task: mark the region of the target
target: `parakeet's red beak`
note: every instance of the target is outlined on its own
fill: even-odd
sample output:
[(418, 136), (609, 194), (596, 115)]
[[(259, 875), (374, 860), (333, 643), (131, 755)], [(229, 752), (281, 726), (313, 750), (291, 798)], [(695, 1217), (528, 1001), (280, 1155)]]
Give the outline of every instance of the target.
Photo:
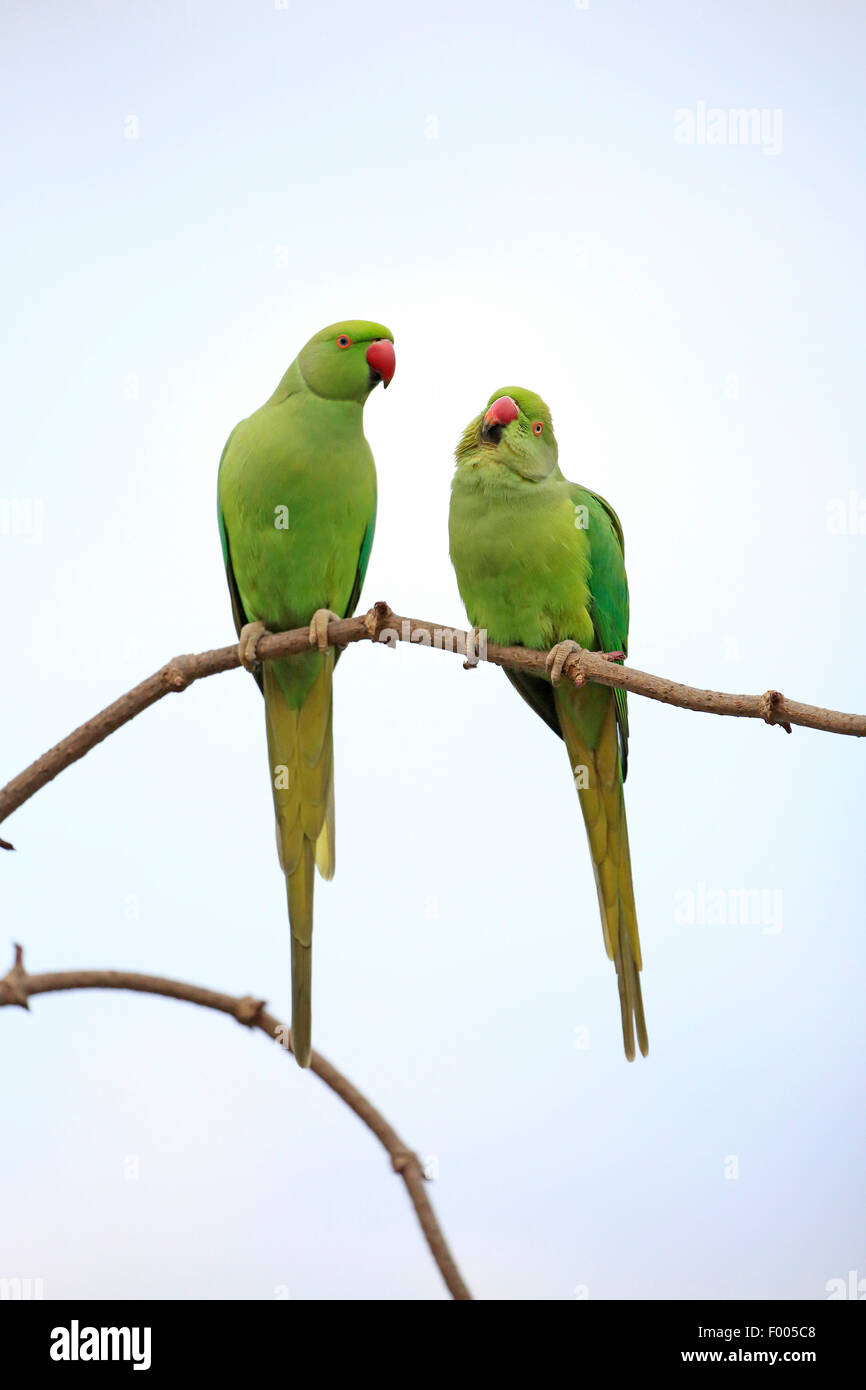
[(485, 414), (482, 424), (482, 439), (486, 442), (498, 443), (504, 426), (518, 418), (520, 412), (516, 402), (509, 396), (503, 396), (494, 401)]
[(377, 380), (381, 379), (385, 389), (392, 380), (395, 370), (396, 361), (393, 343), (385, 338), (371, 343), (367, 350), (366, 359), (371, 371)]

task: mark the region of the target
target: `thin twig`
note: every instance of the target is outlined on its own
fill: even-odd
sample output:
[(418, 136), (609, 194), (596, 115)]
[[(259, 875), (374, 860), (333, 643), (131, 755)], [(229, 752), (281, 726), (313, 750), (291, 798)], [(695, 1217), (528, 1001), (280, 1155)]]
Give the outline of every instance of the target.
[[(618, 688), (681, 708), (702, 712), (763, 720), (790, 730), (793, 725), (858, 737), (866, 737), (866, 715), (839, 712), (790, 700), (774, 689), (761, 695), (733, 694), (695, 688), (609, 661), (604, 654), (583, 649), (568, 658), (563, 673), (578, 686), (586, 680)], [(219, 649), (177, 657), (59, 742), (0, 790), (0, 823), (59, 773), (145, 709), (168, 694), (183, 691), (196, 680), (236, 668), (240, 665), (236, 644)], [(409, 642), (470, 657), (466, 664), (476, 664), (473, 633), (394, 614), (385, 602), (379, 602), (364, 616), (331, 622), (328, 629), (328, 644), (341, 647), (358, 641)], [(547, 677), (547, 653), (521, 647), (508, 647), (487, 643), (476, 655), (496, 665)], [(266, 634), (258, 643), (256, 655), (265, 661), (309, 650), (309, 627), (276, 634)], [(0, 848), (11, 848), (7, 841), (0, 841)]]
[[(29, 1009), (29, 998), (38, 994), (81, 989), (117, 989), (164, 996), (203, 1006), (232, 1016), (243, 1025), (258, 1029), (287, 1051), (291, 1049), (291, 1030), (264, 1009), (264, 1001), (247, 996), (239, 998), (168, 978), (113, 970), (83, 970), (30, 974), (25, 971), (22, 946), (16, 945), (13, 965), (5, 977), (0, 978), (0, 1006), (16, 1005)], [(427, 1195), (422, 1162), (416, 1153), (408, 1148), (388, 1122), (357, 1088), (317, 1051), (312, 1052), (310, 1069), (352, 1109), (388, 1152), (393, 1170), (400, 1175), (407, 1189), (425, 1239), (447, 1287), (454, 1300), (468, 1300), (472, 1297), (459, 1271)]]

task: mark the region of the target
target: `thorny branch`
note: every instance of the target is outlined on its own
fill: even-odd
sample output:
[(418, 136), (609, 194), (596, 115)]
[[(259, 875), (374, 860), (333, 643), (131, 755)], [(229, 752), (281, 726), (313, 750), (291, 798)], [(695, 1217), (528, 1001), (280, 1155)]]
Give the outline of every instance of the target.
[[(563, 673), (577, 685), (590, 681), (616, 687), (681, 708), (721, 715), (760, 719), (790, 731), (793, 725), (858, 737), (866, 737), (866, 715), (839, 712), (790, 700), (775, 689), (761, 695), (733, 694), (695, 688), (609, 661), (604, 654), (581, 648), (567, 660)], [(234, 669), (240, 665), (237, 645), (175, 658), (66, 737), (0, 789), (0, 823), (62, 771), (119, 728), (167, 694), (181, 692), (198, 679)], [(364, 639), (392, 644), (401, 640), (467, 656), (466, 665), (475, 665), (478, 659), (511, 669), (547, 675), (547, 652), (483, 643), (476, 654), (476, 634), (394, 614), (385, 602), (377, 602), (366, 615), (329, 623), (328, 644), (341, 647)], [(264, 661), (309, 650), (309, 627), (276, 634), (267, 634), (258, 641), (256, 656)], [(0, 839), (0, 848), (11, 849), (9, 842)]]
[[(0, 978), (0, 1007), (16, 1004), (28, 1010), (30, 997), (38, 994), (79, 989), (119, 989), (164, 996), (207, 1007), (230, 1015), (245, 1026), (257, 1029), (287, 1050), (291, 1047), (291, 1030), (264, 1009), (265, 1000), (232, 996), (168, 978), (111, 970), (81, 970), (28, 975), (24, 967), (22, 946), (16, 945), (13, 965), (5, 977)], [(418, 1155), (407, 1147), (387, 1121), (355, 1086), (315, 1050), (309, 1068), (349, 1106), (388, 1151), (393, 1170), (399, 1174), (407, 1189), (427, 1244), (454, 1300), (471, 1300), (471, 1295), (454, 1260), (426, 1192), (423, 1167)]]

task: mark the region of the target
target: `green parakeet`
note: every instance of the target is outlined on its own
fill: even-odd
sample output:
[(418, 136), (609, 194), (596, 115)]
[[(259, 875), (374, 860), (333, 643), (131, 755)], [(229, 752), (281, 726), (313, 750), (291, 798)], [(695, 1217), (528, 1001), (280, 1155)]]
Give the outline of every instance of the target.
[(644, 1056), (648, 1046), (639, 975), (641, 962), (623, 792), (627, 763), (628, 727), (625, 692), (589, 682), (579, 688), (561, 679), (563, 664), (575, 645), (624, 656), (627, 652), (629, 605), (621, 525), (605, 499), (563, 477), (558, 465), (558, 450), (548, 406), (531, 391), (509, 387), (494, 393), (486, 409), (468, 425), (457, 447), (450, 511), (450, 553), (469, 620), (494, 643), (555, 650), (548, 664), (550, 678), (505, 671), (523, 698), (566, 744), (587, 832), (598, 895), (605, 947), (617, 970), (625, 1054), (630, 1061), (635, 1057), (635, 1037)]
[[(389, 385), (396, 365), (390, 330), (375, 322), (347, 321), (324, 328), (304, 346), (267, 402), (233, 429), (221, 457), (218, 480), (218, 515), (226, 571), (243, 664), (254, 673), (264, 695), (267, 738), (280, 863), (286, 879), (291, 936), (292, 1046), (299, 1065), (309, 1066), (311, 1050), (311, 961), (314, 865), (326, 880), (334, 873), (334, 781), (332, 727), (332, 677), (336, 651), (326, 643), (328, 619), (352, 615), (358, 600), (372, 545), (376, 511), (376, 477), (373, 457), (363, 431), (363, 405), (377, 382)], [(311, 652), (255, 665), (255, 645), (262, 633), (295, 628), (311, 624)]]

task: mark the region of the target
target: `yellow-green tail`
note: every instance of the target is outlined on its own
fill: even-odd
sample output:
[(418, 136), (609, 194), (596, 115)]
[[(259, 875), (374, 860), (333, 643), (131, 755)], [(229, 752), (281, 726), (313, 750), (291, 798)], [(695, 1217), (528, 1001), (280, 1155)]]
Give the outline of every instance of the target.
[(609, 700), (595, 748), (590, 750), (578, 731), (572, 705), (577, 693), (555, 691), (556, 705), (578, 791), (589, 843), (598, 895), (606, 952), (616, 965), (625, 1054), (630, 1062), (635, 1056), (635, 1034), (641, 1053), (647, 1056), (648, 1042), (640, 982), (641, 955), (636, 914), (620, 763), (614, 699)]
[(311, 966), (315, 867), (326, 880), (334, 875), (334, 809), (332, 703), (333, 648), (321, 658), (321, 668), (299, 709), (291, 707), (280, 684), (275, 661), (263, 663), (268, 749), (276, 818), (276, 834), (279, 857), (286, 879), (291, 938), (292, 1013), (292, 1048), (299, 1065), (308, 1067), (311, 1055)]

